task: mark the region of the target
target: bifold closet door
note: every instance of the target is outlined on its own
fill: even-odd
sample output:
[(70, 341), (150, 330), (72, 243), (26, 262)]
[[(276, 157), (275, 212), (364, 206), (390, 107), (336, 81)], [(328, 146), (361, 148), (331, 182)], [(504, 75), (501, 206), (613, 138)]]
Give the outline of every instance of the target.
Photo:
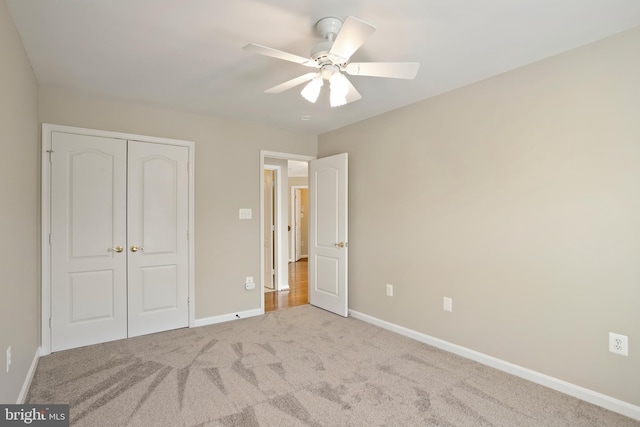
[(188, 326), (188, 147), (168, 145), (58, 132), (52, 132), (51, 165), (51, 352)]
[(126, 244), (126, 169), (127, 143), (122, 140), (54, 132), (52, 136), (51, 179), (51, 350), (56, 351), (123, 338), (127, 337), (127, 253), (124, 248)]
[(130, 337), (188, 326), (188, 147), (129, 141), (128, 159), (128, 333)]

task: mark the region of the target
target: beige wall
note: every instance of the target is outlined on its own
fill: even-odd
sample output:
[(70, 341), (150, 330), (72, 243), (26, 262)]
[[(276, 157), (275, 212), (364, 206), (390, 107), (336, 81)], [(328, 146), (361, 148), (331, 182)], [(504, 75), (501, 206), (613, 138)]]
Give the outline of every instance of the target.
[[(640, 161), (640, 28), (405, 108), (319, 136), (319, 157), (345, 151), (349, 153), (350, 193), (350, 308), (640, 406)], [(611, 330), (629, 336), (629, 358), (608, 353), (608, 334)], [(442, 311), (443, 296), (453, 297), (453, 313)], [(395, 284), (394, 297), (385, 297), (385, 283)]]
[[(316, 136), (292, 133), (249, 123), (95, 98), (46, 87), (40, 87), (40, 118), (42, 122), (195, 141), (195, 164), (196, 319), (206, 318), (260, 308), (260, 293), (257, 289), (249, 292), (244, 289), (245, 276), (252, 276), (260, 283), (260, 253), (259, 194), (261, 182), (260, 150), (265, 150), (308, 155), (316, 155)], [(254, 213), (252, 220), (238, 220), (238, 208), (252, 208)]]
[[(38, 299), (39, 264), (39, 180), (39, 138), (37, 108), (38, 85), (35, 77), (5, 2), (0, 0), (0, 205), (0, 234), (2, 242), (0, 252), (0, 403), (16, 403), (31, 363), (34, 359), (39, 342), (38, 323), (39, 304)], [(6, 350), (10, 345), (12, 349), (12, 363), (10, 372), (6, 373)]]

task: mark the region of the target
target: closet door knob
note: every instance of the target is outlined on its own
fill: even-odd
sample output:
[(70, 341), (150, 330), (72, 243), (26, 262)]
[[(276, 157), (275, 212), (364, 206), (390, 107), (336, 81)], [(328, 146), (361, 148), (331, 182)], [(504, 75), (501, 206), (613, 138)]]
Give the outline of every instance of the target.
[(140, 246), (132, 245), (130, 248), (131, 252), (133, 252), (142, 251), (144, 248)]
[(108, 247), (108, 251), (113, 252), (120, 253), (125, 249), (121, 246), (115, 246), (117, 247), (109, 248)]

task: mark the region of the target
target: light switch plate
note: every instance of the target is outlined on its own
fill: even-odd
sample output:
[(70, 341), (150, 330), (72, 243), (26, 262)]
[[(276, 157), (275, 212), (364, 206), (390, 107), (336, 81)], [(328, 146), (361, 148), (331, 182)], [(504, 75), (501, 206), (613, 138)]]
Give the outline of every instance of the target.
[(242, 219), (252, 219), (252, 209), (248, 208), (242, 208), (240, 209), (239, 210), (239, 218)]
[(391, 284), (386, 284), (386, 295), (392, 297), (393, 295), (393, 285)]

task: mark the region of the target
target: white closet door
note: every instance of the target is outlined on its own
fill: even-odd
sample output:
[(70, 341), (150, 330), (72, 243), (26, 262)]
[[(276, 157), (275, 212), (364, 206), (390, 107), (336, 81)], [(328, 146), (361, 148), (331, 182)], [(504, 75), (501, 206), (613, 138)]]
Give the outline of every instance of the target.
[(126, 141), (115, 139), (53, 132), (52, 136), (51, 219), (51, 350), (56, 351), (119, 339), (127, 337), (126, 250), (120, 251), (126, 244)]
[(129, 267), (128, 280), (128, 328), (130, 337), (188, 326), (188, 151), (187, 147), (129, 141), (128, 158), (128, 254)]

